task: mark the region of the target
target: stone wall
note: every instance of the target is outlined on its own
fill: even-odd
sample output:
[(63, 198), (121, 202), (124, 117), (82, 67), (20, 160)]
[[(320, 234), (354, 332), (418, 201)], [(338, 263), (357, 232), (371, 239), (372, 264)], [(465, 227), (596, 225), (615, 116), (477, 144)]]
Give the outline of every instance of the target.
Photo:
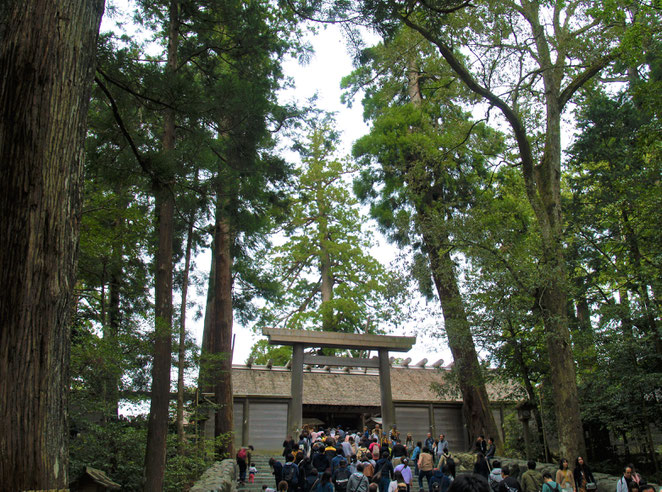
[(236, 492), (236, 484), (237, 478), (234, 460), (230, 459), (226, 459), (220, 462), (215, 462), (201, 477), (190, 490), (190, 492)]

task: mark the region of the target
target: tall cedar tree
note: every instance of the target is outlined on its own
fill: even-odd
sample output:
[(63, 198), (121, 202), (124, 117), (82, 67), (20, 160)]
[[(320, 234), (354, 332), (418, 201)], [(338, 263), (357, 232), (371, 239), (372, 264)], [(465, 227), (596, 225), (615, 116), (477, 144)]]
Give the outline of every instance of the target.
[(302, 158), (302, 169), (298, 179), (297, 192), (293, 197), (289, 219), (285, 225), (286, 241), (273, 249), (271, 255), (272, 275), (282, 287), (280, 298), (264, 307), (260, 324), (271, 326), (351, 333), (376, 333), (399, 312), (390, 296), (397, 294), (398, 281), (368, 252), (373, 245), (365, 225), (361, 220), (356, 200), (348, 189), (346, 183), (356, 172), (356, 168), (346, 159), (338, 159), (336, 149), (338, 134), (332, 128), (336, 125), (330, 118), (313, 123), (304, 143), (297, 146)]
[(99, 27), (104, 5), (103, 0), (15, 0), (4, 3), (0, 10), (0, 159), (2, 163), (0, 202), (2, 225), (0, 236), (0, 276), (3, 286), (0, 303), (0, 482), (3, 490), (59, 489), (68, 487), (68, 440), (67, 405), (71, 296), (75, 278), (85, 126)]
[[(212, 258), (204, 326), (199, 384), (203, 391), (214, 391), (217, 408), (215, 419), (215, 437), (223, 436), (216, 451), (219, 456), (233, 454), (233, 442), (227, 438), (234, 429), (231, 370), (232, 356), (232, 336), (235, 308), (249, 318), (251, 290), (258, 290), (265, 280), (253, 271), (251, 256), (265, 231), (283, 206), (279, 182), (286, 180), (289, 172), (283, 161), (270, 155), (268, 151), (274, 144), (270, 121), (282, 126), (290, 113), (276, 104), (275, 95), (282, 77), (280, 62), (285, 52), (292, 47), (289, 36), (296, 31), (296, 26), (266, 3), (236, 3), (231, 1), (218, 6), (218, 14), (226, 28), (222, 33), (212, 29), (199, 37), (216, 50), (223, 48), (223, 57), (209, 56), (198, 61), (209, 69), (205, 74), (214, 103), (206, 116), (217, 133), (216, 139), (208, 144), (216, 158), (209, 169), (215, 201)], [(243, 293), (236, 293), (233, 288), (236, 281), (242, 282)]]
[[(166, 171), (153, 176), (153, 190), (155, 198), (155, 210), (158, 244), (155, 256), (155, 341), (152, 371), (151, 399), (145, 461), (145, 492), (162, 491), (165, 468), (168, 427), (172, 341), (173, 247), (175, 198), (173, 189), (174, 177), (170, 172)], [(178, 60), (177, 53), (179, 37), (179, 0), (171, 0), (169, 8), (166, 78), (171, 84), (177, 69)], [(165, 110), (162, 149), (166, 161), (175, 149), (175, 112), (172, 106)]]
[[(464, 213), (479, 185), (478, 176), (485, 173), (485, 155), (495, 154), (500, 142), (480, 125), (471, 137), (475, 125), (466, 118), (453, 99), (460, 96), (455, 89), (439, 89), (452, 78), (440, 63), (438, 54), (421, 51), (421, 37), (405, 28), (388, 42), (364, 51), (362, 67), (344, 81), (361, 85), (367, 91), (364, 101), (365, 115), (373, 120), (372, 133), (356, 142), (355, 151), (363, 161), (364, 179), (357, 184), (362, 196), (373, 196), (373, 212), (394, 238), (420, 244), (419, 250), (426, 256), (429, 267), (422, 285), (426, 286), (431, 275), (443, 311), (444, 325), (455, 366), (458, 384), (462, 394), (464, 418), (472, 441), (482, 434), (493, 435), (501, 446), (500, 434), (491, 412), (485, 384), (460, 288), (456, 266), (451, 254), (456, 247), (452, 223), (455, 216)], [(411, 227), (404, 218), (410, 212), (416, 231), (403, 231), (401, 226)], [(369, 172), (371, 159), (379, 161), (379, 169)], [(379, 200), (375, 188), (380, 190)]]

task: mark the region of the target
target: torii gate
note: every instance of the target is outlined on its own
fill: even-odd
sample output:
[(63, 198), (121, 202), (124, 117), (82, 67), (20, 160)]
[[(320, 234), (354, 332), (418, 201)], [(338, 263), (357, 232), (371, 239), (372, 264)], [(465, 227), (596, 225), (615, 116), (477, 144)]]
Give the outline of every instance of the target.
[[(416, 337), (394, 336), (367, 334), (352, 334), (333, 332), (265, 328), (261, 331), (268, 339), (270, 345), (289, 345), (293, 347), (293, 354), (291, 366), (291, 403), (288, 415), (288, 432), (294, 435), (302, 428), (303, 380), (303, 372), (304, 364), (332, 366), (378, 368), (380, 380), (382, 427), (387, 433), (395, 422), (395, 415), (391, 387), (389, 351), (408, 352), (416, 342)], [(303, 353), (305, 347), (375, 350), (379, 353), (377, 359), (321, 356)]]

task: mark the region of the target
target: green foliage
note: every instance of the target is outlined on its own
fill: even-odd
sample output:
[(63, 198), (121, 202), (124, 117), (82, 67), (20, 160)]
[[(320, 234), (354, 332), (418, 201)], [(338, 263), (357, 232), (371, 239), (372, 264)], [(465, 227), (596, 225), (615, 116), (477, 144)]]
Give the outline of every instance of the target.
[(332, 122), (325, 121), (313, 127), (306, 143), (298, 147), (304, 164), (290, 208), (288, 221), (284, 227), (286, 238), (284, 243), (273, 248), (269, 256), (272, 267), (270, 274), (281, 287), (279, 298), (264, 308), (258, 326), (282, 326), (295, 329), (325, 329), (350, 333), (373, 332), (398, 315), (397, 297), (400, 293), (397, 278), (382, 267), (368, 252), (372, 246), (370, 234), (360, 216), (358, 205), (348, 190), (347, 181), (355, 169), (350, 162), (336, 158), (337, 137), (332, 130)]
[(108, 422), (103, 425), (89, 424), (79, 421), (83, 426), (77, 435), (70, 440), (70, 477), (76, 478), (84, 472), (85, 466), (89, 466), (102, 470), (114, 481), (122, 485), (124, 491), (142, 491), (143, 471), (147, 430), (146, 422), (142, 417), (130, 420), (123, 420)]
[(284, 366), (292, 359), (292, 348), (289, 346), (277, 346), (269, 345), (268, 340), (258, 340), (252, 347), (249, 356), (249, 360), (252, 360), (256, 364), (265, 365), (271, 360), (275, 366)]
[[(79, 415), (74, 417), (75, 433), (70, 442), (70, 462), (69, 475), (74, 479), (82, 474), (86, 466), (102, 470), (114, 481), (122, 485), (122, 490), (131, 491), (139, 491), (143, 489), (143, 471), (145, 455), (145, 446), (147, 431), (147, 422), (142, 416), (110, 421), (102, 425), (90, 423), (87, 417)], [(186, 439), (183, 449), (177, 449), (176, 435), (169, 433), (168, 438), (164, 491), (177, 492), (184, 490), (191, 486), (212, 463), (214, 459), (212, 452), (216, 444), (213, 440), (204, 440), (198, 443)]]

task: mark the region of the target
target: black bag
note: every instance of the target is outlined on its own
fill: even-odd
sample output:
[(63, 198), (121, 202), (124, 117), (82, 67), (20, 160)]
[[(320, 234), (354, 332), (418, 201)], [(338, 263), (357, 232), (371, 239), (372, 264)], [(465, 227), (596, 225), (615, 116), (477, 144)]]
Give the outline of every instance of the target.
[(385, 465), (386, 465), (386, 461), (385, 463), (383, 463), (379, 470), (372, 476), (372, 482), (375, 483), (379, 483), (379, 482), (381, 479), (382, 475), (382, 471)]
[(285, 464), (283, 468), (283, 480), (293, 485), (298, 483), (298, 478), (294, 464), (290, 462)]

